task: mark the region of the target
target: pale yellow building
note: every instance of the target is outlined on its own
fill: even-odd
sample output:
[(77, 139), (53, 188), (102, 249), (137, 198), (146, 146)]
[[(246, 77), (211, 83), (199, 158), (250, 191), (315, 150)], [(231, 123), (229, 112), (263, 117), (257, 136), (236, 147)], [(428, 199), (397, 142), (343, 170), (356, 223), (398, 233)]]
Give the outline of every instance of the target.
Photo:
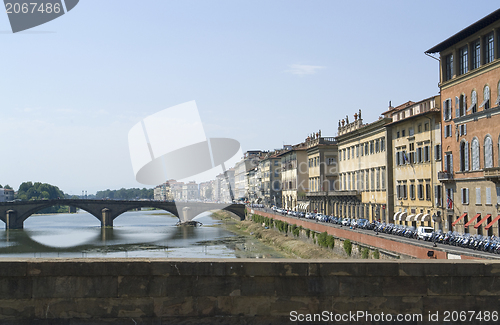
[(393, 170), (394, 193), (392, 200), (394, 207), (394, 214), (391, 221), (397, 224), (420, 226), (431, 226), (443, 230), (442, 206), (443, 202), (441, 185), (438, 179), (438, 174), (441, 170), (441, 127), (439, 102), (440, 96), (434, 96), (415, 103), (410, 101), (396, 107), (390, 107), (383, 115), (392, 119), (392, 123), (386, 125), (388, 132), (392, 132)]
[(391, 142), (391, 134), (386, 131), (386, 125), (393, 120), (386, 118), (382, 118), (369, 124), (364, 124), (360, 117), (361, 111), (354, 115), (354, 121), (349, 124), (348, 117), (339, 123), (337, 140), (339, 156), (339, 169), (338, 192), (334, 201), (334, 212), (337, 216), (375, 220), (388, 221), (388, 216), (392, 214), (392, 201), (387, 199), (392, 195), (392, 174), (388, 171), (392, 171), (392, 151), (388, 146)]
[(281, 173), (282, 195), (282, 207), (289, 210), (298, 210), (298, 201), (306, 201), (306, 194), (308, 190), (308, 177), (307, 148), (305, 143), (295, 145), (278, 155), (281, 159)]
[(337, 142), (334, 137), (322, 137), (321, 131), (308, 137), (306, 141), (308, 164), (308, 186), (309, 190), (306, 195), (308, 200), (299, 205), (300, 211), (311, 211), (329, 215), (333, 213), (331, 201), (331, 196), (336, 193), (336, 185), (338, 177), (338, 153)]

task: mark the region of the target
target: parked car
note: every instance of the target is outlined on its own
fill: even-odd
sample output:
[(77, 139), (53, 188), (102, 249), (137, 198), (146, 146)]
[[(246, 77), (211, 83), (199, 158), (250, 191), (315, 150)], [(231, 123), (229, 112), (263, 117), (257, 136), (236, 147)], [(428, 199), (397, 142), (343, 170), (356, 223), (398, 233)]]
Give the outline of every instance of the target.
[(421, 226), (417, 228), (417, 238), (420, 239), (429, 240), (432, 235), (432, 234), (434, 231), (435, 230), (431, 227), (429, 227)]

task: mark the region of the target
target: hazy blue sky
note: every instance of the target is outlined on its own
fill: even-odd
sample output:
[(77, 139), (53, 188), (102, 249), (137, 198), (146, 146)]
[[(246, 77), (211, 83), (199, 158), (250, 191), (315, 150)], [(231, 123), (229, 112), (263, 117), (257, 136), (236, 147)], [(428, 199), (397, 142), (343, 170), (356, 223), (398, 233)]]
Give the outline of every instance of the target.
[(7, 14), (0, 14), (0, 41), (2, 50), (0, 72), (1, 115), (0, 120), (0, 185), (11, 184), (16, 190), (22, 181), (47, 182), (58, 186), (67, 193), (78, 194), (84, 189), (91, 193), (105, 188), (143, 187), (135, 181), (128, 150), (127, 135), (131, 127), (143, 118), (168, 107), (196, 99), (207, 137), (227, 137), (239, 140), (243, 150), (263, 149), (268, 150), (303, 141), (309, 134), (321, 129), (323, 136), (336, 136), (338, 121), (348, 113), (350, 117), (361, 108), (365, 122), (372, 122), (386, 109), (390, 100), (397, 105), (409, 100), (417, 101), (438, 94), (438, 61), (423, 55), (426, 50), (497, 9), (499, 1), (253, 1), (82, 0), (74, 9), (60, 18), (24, 32), (11, 34)]

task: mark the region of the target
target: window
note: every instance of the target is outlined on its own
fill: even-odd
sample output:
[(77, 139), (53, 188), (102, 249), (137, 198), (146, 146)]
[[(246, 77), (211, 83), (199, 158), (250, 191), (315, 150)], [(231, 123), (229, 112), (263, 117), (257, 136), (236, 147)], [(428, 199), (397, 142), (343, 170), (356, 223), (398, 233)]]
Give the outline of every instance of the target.
[(472, 44), (472, 49), (471, 47), (472, 53), (472, 69), (476, 69), (479, 68), (480, 64), (480, 41), (478, 40)]
[(486, 189), (485, 187), (486, 199), (486, 203), (484, 204), (489, 205), (493, 204), (492, 203), (491, 196), (491, 188), (487, 187)]
[(450, 125), (445, 125), (444, 130), (444, 136), (445, 138), (450, 137), (452, 137), (452, 126)]
[(345, 162), (346, 158), (346, 149), (344, 149), (343, 152), (343, 159)]
[(490, 34), (486, 35), (485, 40), (485, 64), (492, 62), (494, 59), (494, 34), (492, 31)]
[(476, 188), (476, 205), (481, 205), (481, 188)]
[(417, 163), (421, 163), (422, 161), (422, 147), (418, 147), (416, 151), (416, 161)]
[(445, 68), (444, 75), (445, 81), (449, 80), (452, 78), (453, 74), (453, 54), (452, 54), (445, 56)]
[(422, 184), (418, 184), (417, 188), (418, 196), (419, 200), (423, 200), (424, 198), (424, 185)]
[(410, 186), (410, 197), (413, 201), (415, 198), (415, 186), (416, 185), (412, 184)]
[(386, 189), (385, 184), (385, 169), (383, 166), (381, 173), (381, 186), (382, 190), (385, 190)]
[(379, 152), (380, 150), (380, 142), (381, 141), (377, 140), (375, 142), (375, 152)]
[(424, 149), (424, 161), (426, 162), (430, 161), (429, 148), (429, 146), (425, 146)]
[(444, 157), (444, 171), (447, 172), (453, 172), (453, 157), (452, 153), (446, 153)]
[(451, 119), (451, 107), (452, 103), (450, 98), (443, 101), (443, 118), (446, 122), (447, 121)]
[[(385, 151), (385, 139), (383, 138), (381, 138), (380, 143), (380, 149), (381, 151)], [(500, 88), (500, 83), (499, 85), (499, 90)], [(500, 92), (499, 93), (500, 95)]]
[(441, 144), (437, 144), (439, 145), (435, 145), (435, 159), (436, 161), (441, 160)]
[(483, 101), (479, 107), (480, 108), (484, 107), (485, 110), (490, 108), (490, 91), (489, 86), (485, 86), (484, 88), (483, 95)]
[(426, 196), (426, 200), (431, 200), (431, 186), (430, 184), (426, 184), (425, 187)]
[(453, 209), (453, 190), (451, 188), (447, 188), (446, 191), (446, 198), (447, 202), (446, 203), (447, 209)]
[(356, 157), (359, 157), (359, 145), (357, 145), (356, 148)]
[(471, 158), (472, 164), (471, 169), (475, 171), (475, 170), (479, 170), (480, 166), (479, 151), (479, 142), (477, 138), (474, 138), (471, 143)]
[(434, 191), (435, 203), (436, 207), (441, 207), (443, 202), (442, 201), (442, 195), (441, 191), (442, 189), (441, 185), (435, 185), (434, 187)]
[(366, 177), (365, 180), (366, 178), (365, 186), (365, 190), (369, 190), (369, 170), (367, 169), (365, 173)]
[(405, 130), (404, 128), (401, 132), (401, 136), (404, 137), (405, 137)]
[(425, 123), (424, 126), (424, 130), (427, 131), (429, 130), (429, 123)]
[(484, 143), (484, 166), (485, 168), (489, 168), (493, 167), (492, 147), (492, 142), (491, 137), (487, 136), (486, 137)]
[(379, 167), (376, 171), (376, 189), (379, 190), (380, 190), (380, 171)]
[(473, 90), (471, 94), (471, 105), (467, 111), (472, 111), (472, 113), (476, 113), (477, 111), (477, 94), (475, 90)]
[[(461, 198), (462, 204), (469, 204), (469, 189), (467, 188), (462, 188), (461, 191)], [(447, 189), (450, 190), (452, 189)]]
[(469, 159), (468, 142), (466, 141), (462, 141), (460, 144), (460, 171), (468, 171), (469, 169)]
[(467, 97), (463, 94), (462, 94), (459, 99), (457, 116), (464, 116), (466, 115)]
[(368, 143), (369, 142), (365, 143), (365, 155), (368, 155)]
[(403, 186), (403, 195), (404, 199), (407, 199), (407, 186), (405, 183)]
[(459, 126), (459, 135), (462, 136), (467, 134), (467, 125), (465, 124), (463, 124)]
[(372, 168), (370, 172), (371, 176), (371, 190), (375, 190), (375, 170), (373, 169)]
[(460, 60), (459, 71), (460, 74), (464, 74), (468, 72), (468, 48), (467, 46), (463, 46), (459, 51)]
[(400, 133), (398, 130), (396, 133), (396, 138), (399, 138), (400, 137)]
[(374, 143), (372, 140), (370, 143), (370, 154), (373, 154), (374, 152)]

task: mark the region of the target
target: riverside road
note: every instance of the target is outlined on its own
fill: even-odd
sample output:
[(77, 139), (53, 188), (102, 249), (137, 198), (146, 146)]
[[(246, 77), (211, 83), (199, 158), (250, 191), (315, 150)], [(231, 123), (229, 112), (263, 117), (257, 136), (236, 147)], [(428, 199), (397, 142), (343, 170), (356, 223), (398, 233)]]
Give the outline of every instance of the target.
[(253, 210), (266, 212), (266, 213), (283, 217), (290, 219), (290, 223), (294, 223), (292, 220), (299, 220), (313, 224), (320, 224), (329, 227), (347, 230), (372, 236), (403, 243), (427, 248), (428, 250), (441, 251), (459, 256), (462, 255), (466, 255), (479, 258), (500, 260), (500, 255), (488, 252), (478, 251), (472, 249), (455, 246), (444, 244), (437, 244), (437, 247), (434, 247), (434, 243), (422, 240), (418, 240), (413, 238), (408, 238), (390, 234), (380, 233), (376, 234), (373, 230), (358, 229), (351, 229), (350, 227), (334, 224), (327, 222), (322, 222), (288, 215), (284, 216), (280, 213), (276, 213), (270, 209), (264, 208), (263, 209), (257, 208), (252, 208)]

